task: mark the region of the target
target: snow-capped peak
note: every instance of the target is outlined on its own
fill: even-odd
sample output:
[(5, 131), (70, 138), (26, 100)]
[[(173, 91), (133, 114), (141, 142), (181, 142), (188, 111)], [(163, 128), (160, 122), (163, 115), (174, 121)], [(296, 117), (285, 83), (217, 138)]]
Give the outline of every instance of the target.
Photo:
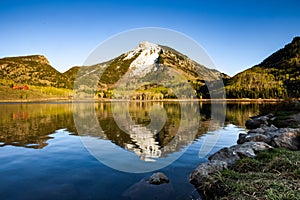
[(148, 50), (146, 49), (151, 49), (153, 50), (158, 48), (159, 46), (156, 44), (146, 41), (141, 41), (143, 42), (140, 42), (138, 46), (132, 50), (128, 52), (126, 57), (123, 59), (126, 60), (131, 59), (133, 57), (138, 53), (141, 51)]
[(141, 42), (138, 46), (139, 48), (144, 49), (154, 49), (158, 47), (158, 45), (147, 41), (145, 41)]
[(142, 41), (136, 48), (129, 52), (128, 53), (124, 60), (130, 59), (132, 58), (139, 53), (140, 53), (138, 57), (132, 62), (129, 68), (131, 69), (131, 73), (133, 76), (138, 75), (144, 75), (148, 73), (152, 70), (157, 59), (158, 59), (161, 48), (159, 45), (151, 43), (152, 42)]

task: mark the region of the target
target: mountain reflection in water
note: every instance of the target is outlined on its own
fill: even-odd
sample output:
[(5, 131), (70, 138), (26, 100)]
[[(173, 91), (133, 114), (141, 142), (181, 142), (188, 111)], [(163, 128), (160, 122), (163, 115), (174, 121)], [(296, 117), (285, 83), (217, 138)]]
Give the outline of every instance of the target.
[[(198, 131), (196, 135), (190, 134), (188, 130), (178, 133), (179, 125), (184, 127), (192, 120), (185, 116), (182, 118), (179, 104), (175, 102), (131, 102), (129, 106), (129, 111), (131, 119), (134, 124), (127, 125), (127, 133), (119, 127), (114, 118), (110, 102), (100, 102), (93, 105), (97, 116), (98, 122), (103, 132), (86, 132), (86, 135), (103, 139), (109, 140), (119, 146), (133, 152), (145, 161), (153, 161), (153, 158), (164, 157), (170, 152), (174, 152), (187, 145), (201, 135), (207, 132), (210, 125), (210, 112), (211, 104), (199, 103), (200, 113)], [(75, 135), (78, 135), (74, 122), (73, 109), (72, 103), (45, 103), (33, 104), (0, 104), (0, 140), (0, 146), (10, 145), (38, 149), (44, 148), (51, 137), (49, 135), (60, 129), (65, 129)], [(227, 104), (226, 115), (226, 121), (242, 127), (244, 122), (249, 116), (259, 114), (259, 104)], [(159, 104), (166, 111), (167, 117), (166, 121), (161, 130), (155, 130), (146, 126), (152, 121), (149, 115), (151, 107), (155, 104)], [(116, 110), (121, 114), (124, 109), (124, 104), (114, 104)], [(83, 102), (83, 110), (80, 114), (82, 119), (88, 119), (87, 112), (84, 112), (85, 106)], [(216, 123), (213, 129), (219, 129), (221, 124)], [(190, 113), (194, 107), (190, 106)]]
[[(131, 129), (130, 133), (129, 133), (132, 140), (137, 145), (128, 144), (124, 147), (127, 149), (134, 152), (136, 154), (143, 160), (145, 161), (149, 161), (154, 162), (155, 160), (151, 158), (160, 158), (162, 153), (160, 149), (159, 142), (155, 141), (155, 139), (157, 132), (154, 130), (146, 129), (148, 128), (138, 125), (133, 125), (129, 128)], [(138, 146), (138, 148), (135, 147)]]

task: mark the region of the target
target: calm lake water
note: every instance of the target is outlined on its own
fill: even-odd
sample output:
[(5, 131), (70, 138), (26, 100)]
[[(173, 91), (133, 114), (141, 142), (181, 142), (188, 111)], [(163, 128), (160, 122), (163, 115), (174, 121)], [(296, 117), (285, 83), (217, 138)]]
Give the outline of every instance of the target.
[[(262, 105), (256, 104), (238, 104), (216, 105), (222, 107), (226, 107), (225, 123), (210, 123), (212, 104), (197, 103), (200, 109), (195, 135), (184, 129), (192, 120), (182, 114), (178, 103), (172, 102), (131, 102), (128, 109), (131, 124), (122, 124), (116, 122), (126, 105), (121, 103), (113, 105), (109, 102), (92, 104), (98, 127), (101, 127), (101, 131), (90, 127), (91, 119), (87, 110), (92, 108), (83, 103), (75, 106), (70, 103), (54, 103), (0, 104), (0, 199), (140, 199), (191, 199), (197, 197), (197, 193), (194, 188), (189, 182), (189, 174), (202, 162), (207, 161), (207, 157), (221, 148), (235, 144), (239, 133), (245, 131), (244, 122), (250, 116), (258, 114)], [(160, 171), (166, 174), (170, 180), (170, 184), (161, 187), (145, 184), (145, 180), (155, 171)], [(151, 110), (154, 106), (159, 113), (164, 108), (165, 118), (161, 119), (164, 125), (157, 130), (151, 127)], [(130, 165), (139, 169), (150, 167), (148, 171), (141, 173), (131, 173), (126, 171), (133, 169)], [(100, 157), (94, 157), (91, 153), (95, 145), (99, 145)], [(151, 170), (156, 163), (163, 163), (162, 168), (152, 171)], [(86, 148), (87, 144), (93, 144), (92, 148)], [(85, 124), (82, 122), (86, 122), (86, 128), (82, 129)], [(193, 105), (188, 105), (191, 110)], [(162, 122), (158, 118), (157, 123)], [(178, 131), (182, 128), (182, 132)]]

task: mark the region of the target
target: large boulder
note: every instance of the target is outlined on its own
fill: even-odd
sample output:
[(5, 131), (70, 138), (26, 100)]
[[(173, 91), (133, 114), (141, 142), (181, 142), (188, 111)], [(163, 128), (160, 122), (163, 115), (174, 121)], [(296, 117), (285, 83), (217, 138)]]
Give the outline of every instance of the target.
[(281, 129), (281, 130), (275, 133), (273, 133), (273, 136), (271, 141), (271, 145), (275, 147), (279, 147), (286, 148), (290, 150), (300, 150), (300, 129)]
[(251, 119), (248, 119), (245, 124), (246, 128), (249, 129), (255, 129), (260, 127), (261, 123), (260, 121)]
[[(217, 194), (214, 192), (212, 193), (206, 189), (210, 188), (214, 188), (214, 184), (216, 180), (215, 176), (213, 176), (223, 170), (227, 169), (227, 163), (222, 161), (215, 160), (207, 163), (203, 163), (198, 166), (190, 175), (190, 183), (192, 183), (195, 187), (197, 189), (198, 193), (202, 195), (202, 197), (207, 197), (211, 198), (215, 196)], [(221, 193), (224, 191), (220, 191), (217, 193)], [(217, 191), (214, 189), (212, 189), (212, 191)], [(201, 199), (203, 198), (198, 198)]]
[(268, 123), (269, 117), (265, 116), (261, 116), (257, 117), (254, 117), (250, 119), (247, 120), (245, 124), (246, 128), (249, 129), (254, 129), (259, 128), (264, 125), (268, 125)]
[(267, 150), (273, 147), (264, 142), (254, 142), (250, 141), (252, 142), (246, 142), (242, 144), (232, 146), (228, 148), (224, 148), (218, 151), (209, 157), (209, 160), (212, 161), (216, 160), (225, 162), (229, 165), (227, 166), (230, 167), (239, 159), (245, 157), (255, 157), (258, 152), (261, 151)]
[(268, 144), (271, 142), (271, 138), (266, 135), (259, 133), (250, 133), (246, 134), (244, 133), (240, 133), (239, 135), (239, 139), (237, 141), (238, 144), (242, 144), (246, 142), (252, 142), (250, 141), (257, 142), (264, 142)]
[(227, 169), (228, 166), (226, 162), (221, 161), (217, 160), (213, 160), (213, 161), (206, 163), (202, 163), (191, 173), (190, 178), (190, 182), (198, 188), (199, 187), (204, 184), (207, 180), (211, 179), (211, 175), (215, 174), (216, 172), (221, 171)]
[(268, 126), (264, 124), (263, 124), (258, 128), (249, 130), (248, 133), (256, 133), (263, 134), (267, 132), (270, 132), (278, 130), (278, 128), (272, 124), (269, 126)]
[(211, 161), (221, 161), (227, 163), (227, 164), (230, 168), (236, 161), (236, 160), (240, 159), (240, 157), (235, 150), (235, 146), (228, 148), (226, 147), (221, 149), (212, 155), (207, 158)]
[(236, 150), (238, 154), (242, 157), (255, 157), (257, 153), (261, 151), (265, 151), (270, 149), (273, 148), (273, 147), (264, 142), (247, 142), (240, 145), (236, 145)]

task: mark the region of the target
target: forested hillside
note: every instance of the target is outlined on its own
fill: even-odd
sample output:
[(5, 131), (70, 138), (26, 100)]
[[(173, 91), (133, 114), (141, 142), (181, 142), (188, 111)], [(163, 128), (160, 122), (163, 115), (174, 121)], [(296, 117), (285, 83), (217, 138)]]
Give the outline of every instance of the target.
[(259, 64), (236, 75), (229, 80), (225, 81), (226, 87), (227, 98), (275, 98), (300, 97), (300, 37), (295, 37), (292, 42), (288, 44), (283, 48), (274, 53)]
[(10, 57), (0, 59), (0, 79), (2, 83), (21, 84), (40, 86), (50, 86), (58, 88), (72, 88), (71, 84), (66, 76), (62, 74), (52, 67), (46, 57), (39, 55), (31, 55), (33, 56)]

